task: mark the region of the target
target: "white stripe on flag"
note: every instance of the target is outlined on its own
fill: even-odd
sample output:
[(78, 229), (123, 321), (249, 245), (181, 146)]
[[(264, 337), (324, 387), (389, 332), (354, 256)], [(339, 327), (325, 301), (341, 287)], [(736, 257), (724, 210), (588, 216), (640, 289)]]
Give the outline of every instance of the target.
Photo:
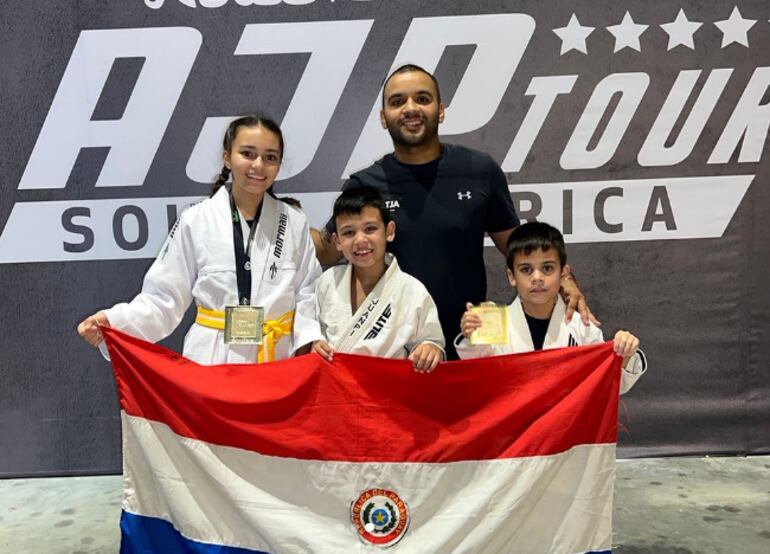
[(350, 521), (350, 506), (363, 490), (377, 486), (393, 490), (408, 504), (412, 521), (397, 549), (401, 552), (580, 552), (609, 550), (611, 542), (611, 519), (616, 445), (584, 445), (556, 455), (524, 458), (445, 463), (358, 463), (286, 459), (180, 437), (163, 424), (122, 413), (123, 429), (125, 495), (123, 507), (127, 512), (170, 520), (185, 537), (198, 541), (275, 552), (373, 552), (381, 550), (361, 543)]

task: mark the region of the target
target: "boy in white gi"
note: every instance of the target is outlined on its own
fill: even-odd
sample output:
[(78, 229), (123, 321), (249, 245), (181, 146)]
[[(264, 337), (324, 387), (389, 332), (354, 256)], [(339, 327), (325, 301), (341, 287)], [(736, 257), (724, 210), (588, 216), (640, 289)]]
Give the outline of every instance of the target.
[(317, 312), (324, 340), (316, 342), (312, 350), (331, 362), (333, 351), (390, 358), (407, 358), (412, 361), (417, 371), (432, 371), (444, 357), (444, 340), (435, 304), (422, 283), (400, 270), (396, 258), (386, 252), (386, 246), (395, 236), (395, 222), (391, 221), (381, 195), (374, 188), (363, 187), (345, 190), (335, 202), (333, 212), (335, 227), (332, 239), (338, 251), (342, 252), (349, 264), (333, 267), (323, 273), (317, 284)]
[[(599, 343), (604, 341), (601, 330), (591, 323), (587, 327), (576, 313), (569, 322), (565, 322), (565, 305), (559, 293), (562, 269), (566, 261), (566, 252), (562, 235), (557, 229), (543, 222), (531, 222), (516, 228), (510, 236), (507, 245), (507, 272), (511, 285), (516, 287), (518, 296), (508, 308), (508, 345), (471, 345), (469, 340), (472, 333), (483, 325), (480, 316), (471, 310), (472, 305), (468, 304), (460, 323), (462, 332), (455, 342), (460, 359), (465, 359)], [(647, 364), (645, 356), (639, 349), (639, 339), (627, 331), (617, 331), (614, 340), (614, 350), (623, 360), (620, 393), (626, 393), (646, 370)]]

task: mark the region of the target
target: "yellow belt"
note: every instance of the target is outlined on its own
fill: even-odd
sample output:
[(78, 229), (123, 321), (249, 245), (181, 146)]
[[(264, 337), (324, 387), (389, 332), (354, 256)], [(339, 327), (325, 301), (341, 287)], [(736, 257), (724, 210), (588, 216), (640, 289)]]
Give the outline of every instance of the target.
[[(293, 323), (294, 309), (282, 315), (278, 318), (273, 320), (264, 321), (263, 326), (263, 338), (261, 347), (258, 354), (258, 363), (275, 360), (275, 344), (283, 337), (292, 333)], [(196, 323), (202, 326), (219, 330), (224, 330), (225, 326), (225, 314), (222, 312), (211, 310), (198, 306), (197, 309)]]

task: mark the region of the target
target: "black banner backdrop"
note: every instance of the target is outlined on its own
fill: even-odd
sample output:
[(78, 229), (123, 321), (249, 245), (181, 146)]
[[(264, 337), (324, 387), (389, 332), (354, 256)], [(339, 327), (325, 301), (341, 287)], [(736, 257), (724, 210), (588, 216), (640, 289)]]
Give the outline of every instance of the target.
[[(624, 401), (627, 411), (621, 456), (770, 452), (770, 332), (770, 293), (763, 277), (770, 274), (770, 248), (762, 219), (770, 215), (767, 142), (770, 114), (770, 8), (767, 2), (588, 2), (407, 0), (155, 0), (52, 2), (15, 0), (0, 5), (0, 116), (4, 137), (0, 144), (0, 270), (5, 312), (0, 340), (0, 476), (117, 472), (120, 468), (120, 420), (109, 366), (75, 334), (75, 323), (95, 310), (132, 297), (180, 208), (206, 194), (216, 172), (223, 124), (238, 114), (260, 110), (282, 121), (287, 141), (286, 160), (276, 190), (299, 198), (315, 225), (322, 223), (345, 176), (391, 149), (375, 117), (382, 79), (392, 67), (411, 61), (436, 72), (448, 108), (443, 139), (487, 151), (501, 163), (522, 218), (547, 220), (562, 229), (568, 241), (569, 258), (608, 337), (621, 327), (639, 334), (652, 368)], [(486, 251), (492, 299), (510, 301), (502, 258), (491, 247)], [(189, 320), (166, 343), (178, 349)]]

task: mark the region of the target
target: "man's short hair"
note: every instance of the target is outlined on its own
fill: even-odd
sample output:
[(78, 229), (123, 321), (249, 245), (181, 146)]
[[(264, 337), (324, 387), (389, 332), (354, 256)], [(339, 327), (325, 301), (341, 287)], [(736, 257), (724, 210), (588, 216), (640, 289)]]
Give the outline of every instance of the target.
[(534, 221), (519, 226), (513, 230), (507, 241), (506, 254), (507, 265), (510, 270), (514, 271), (514, 259), (516, 254), (528, 255), (535, 250), (547, 251), (555, 248), (562, 268), (566, 263), (567, 258), (564, 240), (560, 231), (547, 223)]
[(377, 190), (371, 187), (364, 186), (345, 189), (335, 201), (333, 208), (333, 219), (335, 233), (337, 230), (337, 217), (341, 215), (358, 215), (362, 213), (365, 208), (370, 207), (377, 209), (380, 213), (383, 223), (387, 226), (391, 218), (385, 205), (385, 201)]
[(413, 72), (421, 72), (429, 76), (435, 86), (437, 102), (441, 103), (441, 97), (440, 88), (437, 80), (434, 75), (423, 68), (415, 64), (404, 64), (396, 69), (388, 75), (388, 77), (384, 80), (382, 88), (382, 105), (384, 108), (385, 102), (385, 88), (392, 77), (398, 74)]

